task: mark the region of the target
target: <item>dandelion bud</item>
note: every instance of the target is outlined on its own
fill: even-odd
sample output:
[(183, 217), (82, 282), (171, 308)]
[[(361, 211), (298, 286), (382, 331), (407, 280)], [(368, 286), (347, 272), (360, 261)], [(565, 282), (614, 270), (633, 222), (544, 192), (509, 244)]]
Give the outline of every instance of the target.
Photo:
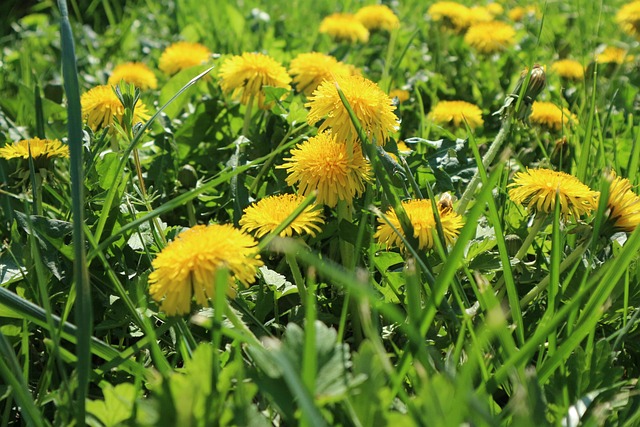
[(186, 164), (179, 170), (178, 175), (178, 180), (181, 186), (187, 189), (192, 189), (196, 188), (197, 183), (198, 179), (197, 171), (190, 164)]
[[(536, 63), (529, 72), (528, 67), (522, 72), (513, 92), (508, 95), (502, 108), (497, 113), (505, 120), (509, 115), (520, 121), (526, 121), (531, 111), (532, 104), (537, 96), (546, 87), (546, 75), (543, 67)], [(518, 106), (518, 98), (522, 95), (522, 99)], [(518, 107), (516, 112), (516, 106)]]

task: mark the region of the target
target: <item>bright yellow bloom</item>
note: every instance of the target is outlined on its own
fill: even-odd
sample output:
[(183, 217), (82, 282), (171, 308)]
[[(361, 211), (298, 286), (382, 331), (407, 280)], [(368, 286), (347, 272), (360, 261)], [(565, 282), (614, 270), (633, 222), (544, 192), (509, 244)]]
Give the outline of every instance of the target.
[(584, 66), (579, 62), (574, 60), (568, 59), (563, 59), (557, 61), (552, 64), (550, 68), (561, 77), (570, 80), (584, 80)]
[(242, 55), (230, 57), (224, 61), (220, 68), (219, 74), (220, 80), (220, 86), (225, 94), (232, 93), (232, 98), (239, 99), (242, 104), (248, 104), (250, 99), (254, 96), (258, 101), (259, 107), (263, 109), (269, 108), (269, 105), (265, 105), (265, 95), (263, 89), (264, 86), (269, 86), (291, 90), (290, 84), (291, 78), (284, 67), (278, 62), (269, 56), (259, 53), (243, 53)]
[(184, 42), (176, 42), (167, 47), (160, 56), (159, 63), (159, 69), (164, 73), (168, 75), (173, 75), (185, 69), (205, 63), (211, 59), (211, 51), (203, 45), (198, 43)]
[(509, 11), (508, 14), (509, 19), (515, 22), (519, 22), (523, 20), (525, 16), (539, 18), (540, 12), (537, 6), (533, 5), (534, 6), (520, 7), (516, 7)]
[(390, 91), (389, 96), (391, 98), (397, 97), (399, 103), (402, 103), (410, 99), (410, 95), (409, 91), (402, 89), (395, 89)]
[(494, 14), (490, 12), (489, 8), (482, 6), (473, 6), (469, 11), (469, 25), (473, 25), (479, 23), (485, 22), (489, 22), (494, 20)]
[(302, 92), (309, 97), (323, 81), (328, 80), (333, 81), (337, 75), (354, 75), (353, 68), (346, 64), (339, 61), (333, 57), (322, 53), (313, 52), (311, 53), (302, 53), (292, 60), (289, 69), (290, 74), (294, 76), (293, 81), (298, 92)]
[(360, 22), (369, 30), (381, 30), (389, 32), (399, 27), (400, 23), (398, 18), (392, 10), (387, 5), (371, 5), (360, 8), (356, 13), (355, 18)]
[(617, 64), (622, 64), (633, 60), (633, 56), (627, 55), (627, 50), (621, 48), (610, 46), (606, 46), (601, 52), (597, 54), (595, 59), (597, 63), (604, 64), (610, 63)]
[(365, 191), (365, 183), (372, 181), (372, 174), (370, 165), (363, 156), (359, 145), (354, 145), (353, 152), (349, 152), (346, 143), (336, 141), (336, 135), (328, 132), (323, 132), (298, 145), (295, 149), (291, 149), (291, 157), (285, 159), (285, 163), (277, 168), (286, 169), (288, 174), (286, 181), (288, 185), (298, 184), (300, 193), (306, 196), (313, 191), (317, 191), (317, 202), (333, 207), (340, 199), (351, 205), (353, 199), (360, 196)]
[(553, 213), (555, 206), (556, 192), (559, 198), (561, 214), (565, 220), (572, 216), (579, 217), (584, 214), (588, 214), (597, 207), (599, 193), (592, 190), (572, 175), (547, 169), (527, 169), (526, 172), (519, 172), (515, 175), (513, 183), (509, 185), (510, 189), (508, 193), (512, 201), (525, 206), (536, 212)]
[[(290, 194), (284, 194), (266, 197), (246, 208), (239, 224), (244, 232), (255, 232), (255, 236), (259, 238), (273, 231), (293, 213), (302, 203), (306, 199), (302, 196)], [(307, 234), (314, 236), (321, 230), (320, 225), (324, 223), (321, 209), (315, 205), (309, 205), (280, 233), (280, 237), (289, 237), (296, 233), (298, 235)]]
[(369, 32), (365, 26), (352, 14), (344, 13), (335, 13), (324, 18), (320, 25), (319, 32), (326, 34), (336, 41), (346, 41), (350, 43), (358, 43), (356, 42), (366, 43), (369, 39)]
[(467, 31), (464, 38), (465, 42), (480, 52), (488, 54), (504, 51), (514, 43), (516, 32), (513, 27), (503, 22), (497, 21), (485, 22), (472, 25)]
[[(436, 221), (430, 200), (425, 199), (423, 200), (413, 200), (401, 202), (414, 229), (414, 236), (418, 241), (419, 249), (427, 251), (434, 247), (434, 236), (436, 232)], [(390, 208), (385, 214), (391, 226), (381, 218), (378, 218), (378, 225), (377, 230), (374, 236), (379, 243), (388, 247), (393, 246), (405, 251), (406, 249), (401, 237), (406, 237), (399, 220), (394, 210)], [(453, 210), (450, 204), (438, 203), (438, 211), (445, 239), (447, 245), (452, 244), (457, 237), (464, 223), (463, 218)]]
[(383, 146), (389, 136), (389, 132), (397, 130), (399, 126), (398, 117), (392, 112), (396, 109), (390, 97), (379, 88), (377, 84), (361, 76), (336, 76), (336, 81), (324, 81), (309, 99), (305, 106), (311, 108), (306, 120), (311, 126), (324, 119), (319, 131), (330, 128), (339, 139), (349, 142), (357, 141), (358, 137), (356, 129), (338, 93), (337, 86), (340, 88), (359, 121), (365, 133), (371, 141)]
[(157, 79), (153, 72), (143, 63), (130, 62), (121, 64), (115, 67), (111, 75), (108, 80), (108, 84), (112, 86), (118, 85), (122, 81), (133, 84), (142, 90), (153, 89), (157, 89)]
[(471, 12), (469, 8), (456, 2), (450, 1), (439, 1), (430, 6), (427, 12), (433, 21), (438, 22), (442, 22), (445, 27), (454, 29), (456, 31), (461, 32), (467, 28), (470, 24), (470, 16)]
[(437, 123), (443, 125), (451, 124), (456, 128), (465, 128), (465, 121), (472, 130), (483, 125), (482, 110), (476, 105), (463, 101), (440, 101), (432, 109), (428, 116), (432, 120)]
[(565, 108), (561, 108), (551, 102), (539, 101), (534, 101), (532, 107), (531, 113), (529, 117), (529, 122), (538, 125), (543, 126), (551, 130), (560, 131), (565, 125), (578, 123), (577, 117)]
[(611, 225), (614, 231), (633, 232), (640, 224), (640, 197), (633, 192), (630, 181), (626, 178), (616, 177), (615, 172), (612, 172), (607, 207), (608, 205), (608, 221)]
[(504, 9), (500, 4), (493, 2), (495, 3), (489, 3), (486, 7), (487, 10), (494, 16), (502, 15), (504, 13)]
[(257, 268), (263, 265), (256, 251), (257, 242), (250, 236), (230, 225), (215, 225), (198, 225), (180, 234), (159, 253), (152, 263), (154, 270), (149, 276), (149, 292), (152, 298), (161, 303), (161, 310), (170, 316), (186, 314), (190, 311), (192, 295), (195, 294), (196, 302), (202, 306), (209, 306), (208, 300), (216, 295), (214, 288), (217, 270), (224, 268), (229, 270), (231, 276), (229, 292), (230, 297), (235, 295), (234, 278), (246, 285), (254, 282)]
[[(102, 85), (93, 88), (81, 96), (81, 102), (83, 119), (85, 120), (91, 129), (95, 131), (114, 124), (114, 118), (121, 122), (125, 111), (124, 107), (116, 95), (112, 86), (106, 85)], [(143, 122), (149, 119), (146, 105), (139, 99), (134, 110), (133, 124)]]
[(8, 159), (17, 158), (29, 159), (29, 153), (34, 160), (40, 158), (54, 158), (56, 157), (69, 158), (69, 149), (67, 145), (62, 143), (56, 139), (41, 139), (36, 137), (31, 139), (21, 140), (12, 144), (8, 144), (0, 148), (0, 158)]
[(397, 141), (396, 145), (398, 150), (399, 154), (406, 156), (410, 154), (413, 150), (403, 141)]
[(640, 34), (640, 1), (637, 0), (630, 3), (626, 4), (620, 8), (616, 15), (616, 21), (622, 26), (623, 30), (629, 34), (639, 36)]

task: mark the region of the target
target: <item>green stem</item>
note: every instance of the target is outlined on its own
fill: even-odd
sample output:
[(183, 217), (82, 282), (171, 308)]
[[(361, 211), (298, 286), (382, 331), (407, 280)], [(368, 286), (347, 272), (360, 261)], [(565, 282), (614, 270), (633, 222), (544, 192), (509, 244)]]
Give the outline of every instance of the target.
[(195, 208), (192, 200), (188, 200), (186, 203), (187, 214), (188, 216), (189, 226), (192, 227), (196, 225), (197, 223), (195, 212)]
[(246, 106), (243, 123), (242, 134), (243, 136), (247, 137), (247, 136), (251, 122), (252, 112), (255, 95), (252, 95), (249, 99), (249, 100)]
[[(349, 308), (352, 320), (354, 340), (357, 346), (363, 340), (363, 333), (358, 301), (355, 299), (350, 299), (349, 304)], [(355, 267), (354, 246), (340, 236), (339, 241), (339, 247), (341, 255), (342, 264), (347, 271), (352, 271)], [(353, 219), (351, 206), (345, 200), (339, 200), (337, 205), (338, 223), (338, 229), (342, 220), (347, 221), (351, 223)]]
[(305, 307), (307, 303), (307, 293), (303, 277), (302, 277), (299, 266), (296, 259), (294, 255), (290, 253), (286, 253), (286, 261), (290, 268), (296, 287), (297, 287), (302, 306)]
[[(482, 165), (484, 169), (488, 168), (494, 159), (506, 138), (509, 135), (512, 121), (510, 117), (507, 117), (503, 122), (499, 132), (482, 159)], [(480, 182), (480, 175), (478, 170), (469, 183), (462, 196), (456, 212), (463, 215), (466, 210), (466, 208), (471, 198), (475, 193), (475, 191)]]
[(542, 227), (547, 217), (546, 213), (534, 220), (534, 222), (529, 230), (529, 233), (526, 238), (522, 245), (514, 257), (513, 259), (522, 260), (526, 254), (533, 241)]

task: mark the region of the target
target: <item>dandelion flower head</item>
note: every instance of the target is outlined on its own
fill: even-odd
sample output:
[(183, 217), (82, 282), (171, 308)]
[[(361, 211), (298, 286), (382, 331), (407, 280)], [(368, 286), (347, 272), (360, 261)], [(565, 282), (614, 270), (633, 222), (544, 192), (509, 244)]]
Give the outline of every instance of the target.
[(500, 15), (504, 14), (504, 8), (499, 3), (493, 2), (488, 4), (485, 7), (494, 17)]
[(155, 75), (144, 63), (134, 62), (130, 62), (121, 64), (115, 67), (111, 75), (108, 80), (108, 84), (113, 86), (117, 85), (122, 81), (133, 84), (142, 90), (153, 89), (157, 89), (157, 79)]
[(515, 38), (516, 32), (514, 28), (508, 24), (498, 21), (492, 21), (490, 22), (483, 22), (472, 25), (467, 31), (464, 38), (466, 43), (482, 53), (489, 54), (504, 51), (515, 42)]
[(470, 25), (470, 16), (471, 12), (469, 8), (459, 3), (451, 1), (439, 1), (430, 6), (427, 12), (433, 21), (442, 23), (444, 27), (452, 29), (460, 33)]
[(269, 56), (259, 53), (243, 53), (226, 59), (221, 66), (219, 72), (220, 86), (225, 94), (231, 93), (232, 98), (239, 99), (241, 103), (246, 105), (253, 96), (257, 99), (259, 107), (263, 109), (270, 107), (265, 104), (264, 86), (270, 86), (290, 90), (291, 78), (284, 67), (277, 61)]
[(606, 64), (610, 63), (615, 64), (622, 64), (633, 60), (633, 56), (628, 56), (626, 50), (618, 47), (610, 46), (606, 46), (601, 52), (596, 55), (595, 61), (600, 64)]
[(186, 314), (190, 311), (192, 296), (195, 295), (196, 302), (202, 306), (209, 306), (208, 300), (215, 296), (214, 287), (217, 271), (222, 268), (229, 270), (231, 277), (229, 293), (232, 297), (236, 294), (232, 284), (234, 278), (247, 286), (254, 282), (257, 269), (263, 264), (256, 252), (257, 242), (250, 236), (230, 225), (198, 225), (180, 234), (162, 250), (152, 262), (154, 270), (149, 276), (149, 292), (152, 298), (161, 303), (161, 310), (170, 316)]
[(299, 55), (290, 62), (289, 73), (294, 76), (293, 81), (298, 91), (310, 96), (324, 80), (334, 80), (336, 75), (350, 75), (354, 74), (352, 68), (348, 65), (339, 61), (332, 56), (321, 53), (313, 52), (309, 53), (303, 53)]
[(530, 123), (548, 128), (550, 130), (560, 131), (564, 127), (570, 124), (576, 124), (578, 121), (577, 117), (566, 108), (561, 108), (551, 102), (541, 101), (535, 101), (534, 100), (529, 118)]
[(335, 13), (324, 18), (321, 22), (319, 32), (328, 35), (337, 42), (345, 41), (351, 43), (366, 43), (369, 39), (369, 31), (353, 14), (343, 13)]
[(330, 128), (339, 139), (352, 142), (358, 140), (357, 131), (338, 93), (339, 86), (359, 121), (365, 133), (369, 138), (373, 138), (378, 145), (384, 145), (389, 136), (389, 132), (396, 131), (400, 125), (394, 112), (395, 108), (390, 97), (380, 89), (377, 84), (361, 76), (336, 76), (335, 81), (324, 81), (313, 94), (305, 105), (310, 111), (307, 117), (308, 124), (312, 125), (324, 119), (319, 131)]
[[(306, 199), (302, 196), (291, 194), (283, 194), (264, 198), (246, 208), (242, 217), (239, 222), (242, 230), (246, 232), (253, 232), (258, 239), (273, 231), (293, 213), (302, 203)], [(309, 205), (280, 233), (280, 237), (290, 237), (295, 234), (298, 235), (308, 234), (314, 236), (321, 230), (320, 225), (324, 223), (322, 213), (318, 206), (314, 205)]]
[(390, 32), (400, 26), (400, 21), (393, 11), (387, 5), (370, 5), (363, 7), (356, 12), (355, 18), (363, 24), (369, 31), (380, 30)]
[(608, 221), (611, 225), (614, 231), (633, 232), (640, 224), (640, 197), (633, 192), (631, 184), (628, 179), (616, 176), (615, 172), (612, 172), (607, 205), (609, 214)]
[[(418, 241), (419, 249), (424, 250), (431, 250), (434, 246), (434, 233), (436, 233), (436, 222), (432, 206), (431, 201), (426, 199), (417, 200), (403, 201), (402, 205), (414, 229), (414, 236)], [(406, 248), (401, 237), (406, 237), (399, 220), (394, 210), (389, 208), (385, 215), (390, 225), (380, 217), (378, 220), (379, 225), (374, 236), (380, 244), (384, 244), (387, 248), (391, 246), (398, 247), (404, 251)], [(459, 234), (460, 230), (464, 224), (463, 218), (453, 210), (450, 205), (438, 204), (438, 212), (447, 245), (452, 244)]]
[(616, 15), (616, 20), (622, 27), (624, 31), (631, 35), (640, 36), (640, 1), (637, 0), (630, 3), (626, 4), (619, 9)]
[(435, 122), (442, 125), (449, 124), (456, 128), (465, 127), (465, 121), (472, 130), (483, 125), (482, 110), (476, 105), (463, 101), (439, 101), (434, 107), (429, 114), (429, 118)]
[(475, 6), (469, 9), (469, 25), (472, 25), (483, 22), (489, 22), (494, 20), (494, 15), (487, 7), (481, 6)]
[(532, 6), (520, 7), (516, 7), (510, 10), (507, 15), (512, 21), (517, 22), (521, 22), (525, 17), (536, 18), (540, 16), (540, 12), (537, 6), (531, 5)]
[(161, 55), (159, 61), (159, 69), (164, 73), (168, 75), (173, 75), (185, 69), (205, 63), (211, 59), (211, 52), (208, 48), (201, 44), (181, 41), (172, 44), (165, 49)]
[(584, 214), (588, 214), (597, 207), (599, 193), (592, 190), (572, 175), (547, 169), (528, 169), (524, 172), (519, 172), (515, 175), (513, 183), (509, 185), (510, 189), (508, 193), (512, 201), (522, 205), (536, 212), (553, 213), (557, 191), (559, 199), (561, 214), (565, 220), (572, 216), (579, 217)]
[(336, 134), (324, 132), (307, 140), (291, 150), (291, 157), (285, 159), (285, 163), (277, 168), (286, 169), (288, 174), (286, 181), (288, 185), (298, 184), (300, 193), (306, 196), (313, 191), (317, 191), (317, 202), (333, 208), (340, 199), (351, 205), (353, 199), (360, 196), (365, 191), (365, 184), (372, 181), (372, 174), (370, 165), (363, 156), (359, 145), (355, 145), (350, 153), (346, 143), (336, 141)]
[(401, 103), (405, 102), (410, 99), (410, 94), (408, 90), (402, 89), (395, 89), (390, 91), (389, 96), (391, 98), (397, 98), (399, 103)]
[(584, 79), (584, 66), (579, 62), (575, 60), (569, 59), (564, 59), (553, 62), (551, 65), (550, 69), (561, 77), (566, 79), (571, 80), (579, 81)]
[[(85, 120), (91, 129), (95, 131), (104, 128), (113, 124), (115, 119), (121, 121), (126, 110), (116, 95), (112, 86), (108, 85), (102, 85), (92, 88), (81, 96), (81, 102), (83, 119)], [(133, 120), (134, 124), (142, 122), (150, 118), (146, 105), (139, 99), (135, 106)]]
[(67, 145), (62, 143), (56, 139), (42, 139), (36, 138), (21, 140), (12, 144), (8, 144), (0, 148), (0, 158), (9, 159), (17, 158), (28, 159), (30, 155), (35, 160), (42, 158), (69, 158), (69, 149)]

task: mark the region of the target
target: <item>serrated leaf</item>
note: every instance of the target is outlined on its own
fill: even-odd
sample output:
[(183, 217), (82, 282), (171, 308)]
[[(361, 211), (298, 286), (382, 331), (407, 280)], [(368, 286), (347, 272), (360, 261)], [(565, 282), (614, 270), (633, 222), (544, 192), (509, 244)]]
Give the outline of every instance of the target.
[(87, 412), (100, 420), (105, 427), (117, 426), (121, 424), (132, 416), (133, 408), (136, 398), (136, 389), (134, 385), (129, 383), (123, 383), (115, 386), (105, 383), (103, 390), (104, 400), (88, 400), (86, 404)]

